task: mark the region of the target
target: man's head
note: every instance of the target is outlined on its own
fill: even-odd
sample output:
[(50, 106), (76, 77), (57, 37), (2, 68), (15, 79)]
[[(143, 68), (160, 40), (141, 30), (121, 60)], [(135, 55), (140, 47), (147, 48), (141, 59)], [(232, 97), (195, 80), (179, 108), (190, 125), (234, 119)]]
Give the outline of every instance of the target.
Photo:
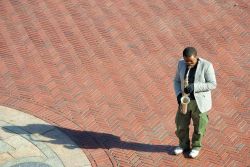
[(192, 67), (196, 64), (198, 59), (197, 54), (197, 52), (195, 48), (193, 47), (188, 47), (184, 49), (183, 52), (183, 57), (187, 65), (187, 66), (191, 66)]

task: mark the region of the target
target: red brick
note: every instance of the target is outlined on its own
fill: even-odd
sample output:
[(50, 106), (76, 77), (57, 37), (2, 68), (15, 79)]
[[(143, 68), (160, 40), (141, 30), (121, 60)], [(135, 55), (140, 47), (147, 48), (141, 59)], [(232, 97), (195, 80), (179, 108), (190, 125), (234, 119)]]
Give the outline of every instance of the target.
[[(93, 166), (198, 166), (202, 163), (206, 166), (219, 166), (225, 164), (231, 166), (243, 166), (247, 161), (247, 154), (250, 150), (247, 130), (249, 126), (248, 100), (249, 96), (248, 86), (249, 78), (249, 35), (248, 31), (249, 15), (247, 4), (241, 1), (229, 2), (205, 1), (194, 2), (149, 0), (149, 1), (80, 1), (73, 0), (69, 1), (47, 0), (38, 3), (34, 1), (8, 1), (2, 0), (0, 4), (0, 104), (21, 110), (34, 115), (46, 121), (68, 129), (78, 129), (92, 131), (97, 134), (104, 132), (120, 139), (115, 148), (103, 148), (103, 140), (97, 135), (94, 139), (100, 143), (95, 144), (96, 149), (88, 149), (82, 148), (90, 160)], [(157, 149), (156, 146), (175, 146), (178, 142), (174, 134), (175, 128), (174, 118), (177, 108), (176, 99), (173, 89), (173, 78), (175, 74), (176, 64), (181, 55), (183, 48), (190, 45), (195, 46), (201, 56), (213, 62), (216, 73), (218, 86), (213, 93), (213, 109), (209, 115), (210, 121), (204, 141), (204, 149), (198, 159), (194, 160), (187, 159), (183, 156), (172, 156), (165, 152), (145, 152), (135, 149), (142, 145)], [(122, 147), (132, 140), (135, 148)], [(107, 144), (118, 141), (105, 142)], [(218, 156), (213, 155), (218, 152)]]

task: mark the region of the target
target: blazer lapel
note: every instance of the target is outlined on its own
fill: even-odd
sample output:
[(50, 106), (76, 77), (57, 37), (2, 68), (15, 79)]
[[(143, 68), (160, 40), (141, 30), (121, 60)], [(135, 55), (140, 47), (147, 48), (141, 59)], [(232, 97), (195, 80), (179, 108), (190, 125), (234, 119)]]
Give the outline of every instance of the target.
[(183, 65), (181, 68), (181, 73), (180, 71), (181, 75), (181, 81), (183, 82), (185, 77), (186, 65), (184, 62)]
[(195, 81), (197, 81), (198, 77), (201, 73), (202, 60), (203, 59), (199, 58), (199, 63), (198, 61), (197, 68), (195, 74)]

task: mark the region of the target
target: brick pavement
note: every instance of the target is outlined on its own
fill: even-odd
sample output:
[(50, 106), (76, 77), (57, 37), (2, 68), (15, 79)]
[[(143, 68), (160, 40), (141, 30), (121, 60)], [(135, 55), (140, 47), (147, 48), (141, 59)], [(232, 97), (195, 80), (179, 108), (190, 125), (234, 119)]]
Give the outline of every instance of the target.
[[(1, 0), (0, 8), (0, 105), (18, 109), (59, 127), (72, 138), (85, 153), (93, 166), (103, 167), (116, 166), (243, 166), (249, 166), (249, 101), (249, 70), (250, 54), (249, 41), (250, 12), (248, 0), (240, 0), (220, 1), (212, 0), (188, 1), (139, 0), (135, 1), (129, 0), (120, 1), (113, 0)], [(183, 48), (190, 45), (195, 46), (198, 50), (199, 55), (213, 62), (218, 82), (218, 87), (213, 93), (213, 108), (209, 115), (210, 120), (204, 142), (204, 147), (199, 157), (194, 160), (181, 156), (172, 156), (171, 152), (177, 143), (175, 132), (174, 120), (176, 109), (176, 100), (174, 95), (172, 82), (175, 72), (177, 62), (181, 55)]]

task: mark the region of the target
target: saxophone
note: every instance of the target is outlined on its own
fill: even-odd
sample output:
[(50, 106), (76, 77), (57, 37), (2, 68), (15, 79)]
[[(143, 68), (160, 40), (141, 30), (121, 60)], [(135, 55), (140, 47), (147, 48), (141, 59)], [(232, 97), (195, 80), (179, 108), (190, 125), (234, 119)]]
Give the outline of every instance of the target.
[[(188, 103), (190, 102), (190, 98), (187, 96), (190, 94), (186, 94), (184, 91), (182, 94), (181, 102), (181, 106), (179, 107), (181, 107), (180, 111), (184, 114), (188, 113), (187, 112)], [(191, 66), (188, 66), (188, 69), (185, 80), (184, 81), (184, 88), (185, 88), (187, 87), (189, 83), (188, 82), (189, 73), (191, 68)]]

